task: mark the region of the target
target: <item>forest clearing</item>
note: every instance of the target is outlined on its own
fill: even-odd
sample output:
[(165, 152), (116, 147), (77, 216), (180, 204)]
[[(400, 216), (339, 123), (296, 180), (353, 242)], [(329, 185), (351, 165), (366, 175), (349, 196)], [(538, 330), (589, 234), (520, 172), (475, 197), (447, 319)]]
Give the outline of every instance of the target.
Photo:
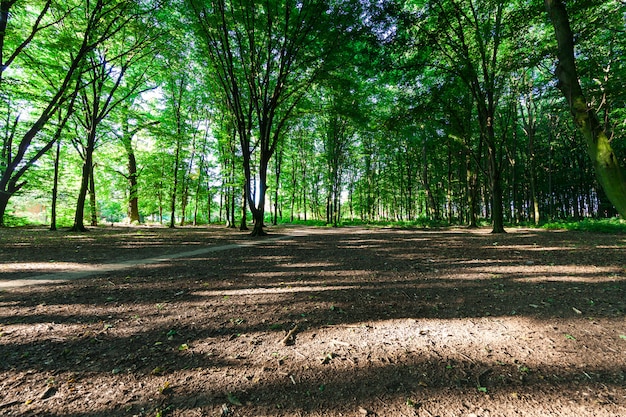
[[(270, 236), (254, 239), (225, 227), (115, 227), (92, 228), (89, 233), (50, 232), (43, 228), (0, 229), (0, 415), (9, 416), (488, 416), (617, 416), (626, 414), (625, 234), (514, 229), (505, 234), (491, 234), (488, 229), (444, 228), (440, 229), (269, 227)], [(19, 281), (37, 277), (38, 283)]]

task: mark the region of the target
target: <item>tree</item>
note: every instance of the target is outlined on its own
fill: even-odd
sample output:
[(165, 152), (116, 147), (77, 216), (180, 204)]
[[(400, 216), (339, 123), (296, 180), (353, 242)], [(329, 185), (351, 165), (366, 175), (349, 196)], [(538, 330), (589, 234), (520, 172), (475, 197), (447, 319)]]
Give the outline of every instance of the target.
[[(101, 45), (92, 49), (86, 57), (86, 70), (80, 75), (84, 87), (79, 92), (81, 107), (81, 116), (79, 120), (86, 134), (84, 143), (77, 140), (77, 147), (83, 159), (82, 181), (78, 196), (73, 231), (86, 231), (83, 223), (84, 211), (87, 189), (91, 191), (92, 209), (92, 225), (96, 223), (94, 182), (93, 177), (93, 154), (97, 144), (99, 125), (114, 109), (136, 95), (151, 88), (145, 88), (145, 70), (138, 69), (136, 64), (152, 53), (151, 46), (155, 38), (152, 33), (144, 28), (137, 30), (129, 30), (131, 21), (124, 20), (125, 24), (117, 30), (116, 35), (120, 35), (119, 39), (112, 35), (102, 41)], [(138, 20), (149, 11), (135, 8), (132, 3), (124, 3), (119, 5), (117, 12), (126, 19), (129, 14)]]
[(119, 118), (120, 128), (120, 132), (117, 136), (125, 150), (127, 173), (118, 172), (127, 180), (128, 186), (128, 196), (127, 215), (130, 223), (141, 223), (141, 218), (139, 208), (139, 179), (140, 171), (138, 168), (137, 158), (133, 143), (135, 136), (141, 131), (160, 122), (155, 120), (145, 122), (135, 119), (136, 115), (131, 114), (128, 103), (124, 103), (121, 107)]
[(572, 117), (577, 128), (584, 137), (588, 154), (593, 164), (597, 177), (607, 196), (622, 217), (626, 218), (626, 181), (617, 157), (612, 148), (605, 126), (601, 123), (595, 110), (587, 101), (579, 80), (574, 49), (574, 36), (570, 24), (569, 16), (564, 3), (560, 0), (545, 0), (545, 5), (553, 27), (557, 44), (558, 63), (555, 73), (558, 80), (558, 87), (567, 101)]
[[(42, 135), (44, 128), (58, 112), (67, 110), (70, 102), (82, 86), (79, 75), (84, 71), (88, 56), (96, 47), (117, 34), (129, 23), (137, 20), (138, 14), (133, 10), (134, 2), (127, 0), (96, 0), (84, 2), (65, 2), (63, 6), (52, 1), (36, 2), (35, 9), (40, 11), (32, 15), (26, 3), (14, 0), (0, 2), (0, 30), (0, 49), (1, 64), (0, 81), (1, 95), (6, 111), (2, 118), (3, 143), (0, 182), (0, 225), (4, 225), (4, 215), (10, 198), (25, 185), (23, 178), (26, 173), (54, 144), (54, 136)], [(20, 114), (15, 105), (15, 90), (8, 87), (16, 83), (21, 86), (34, 83), (41, 86), (43, 91), (38, 92), (37, 102), (30, 102), (31, 114)], [(18, 15), (11, 10), (19, 5), (27, 17), (14, 21), (14, 27), (10, 23), (10, 17)], [(9, 68), (14, 67), (37, 79), (21, 79), (18, 71), (13, 71), (12, 80), (6, 75)], [(24, 53), (33, 43), (38, 47), (31, 53)], [(14, 30), (17, 36), (7, 37)]]
[[(337, 50), (342, 34), (350, 29), (349, 18), (354, 11), (348, 8), (357, 4), (345, 4), (343, 9), (322, 0), (295, 1), (291, 0), (269, 0), (259, 3), (254, 2), (217, 0), (213, 1), (188, 0), (195, 21), (198, 25), (198, 35), (226, 100), (228, 112), (236, 128), (242, 152), (245, 178), (246, 198), (254, 220), (253, 236), (265, 234), (263, 228), (268, 165), (292, 112), (305, 93), (307, 88), (324, 72), (332, 61), (331, 57)], [(256, 176), (255, 190), (252, 180)]]

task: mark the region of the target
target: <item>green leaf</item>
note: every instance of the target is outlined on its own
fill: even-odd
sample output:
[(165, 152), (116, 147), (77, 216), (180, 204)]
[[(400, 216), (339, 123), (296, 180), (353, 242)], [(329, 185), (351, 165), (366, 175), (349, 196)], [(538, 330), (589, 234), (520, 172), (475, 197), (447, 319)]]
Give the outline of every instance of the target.
[(227, 398), (228, 402), (232, 404), (232, 405), (241, 406), (243, 405), (239, 399), (232, 393), (228, 393), (227, 396)]

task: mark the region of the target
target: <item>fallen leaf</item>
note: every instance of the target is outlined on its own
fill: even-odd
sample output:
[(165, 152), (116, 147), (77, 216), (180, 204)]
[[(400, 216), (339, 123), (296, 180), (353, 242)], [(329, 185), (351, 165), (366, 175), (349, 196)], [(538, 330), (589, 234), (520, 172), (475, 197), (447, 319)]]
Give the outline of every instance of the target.
[(160, 375), (164, 372), (164, 368), (156, 366), (151, 372), (152, 375)]

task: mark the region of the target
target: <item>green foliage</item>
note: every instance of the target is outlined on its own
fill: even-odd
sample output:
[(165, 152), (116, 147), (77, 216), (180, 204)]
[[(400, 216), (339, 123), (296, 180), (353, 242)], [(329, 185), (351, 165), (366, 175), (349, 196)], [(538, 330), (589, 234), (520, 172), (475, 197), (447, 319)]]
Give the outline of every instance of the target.
[[(109, 109), (98, 122), (93, 152), (96, 194), (101, 218), (118, 221), (125, 217), (131, 193), (128, 178), (130, 152), (137, 158), (138, 207), (142, 219), (202, 224), (211, 221), (239, 223), (248, 163), (249, 193), (256, 194), (264, 160), (267, 177), (266, 221), (320, 226), (367, 225), (374, 227), (439, 227), (458, 224), (486, 225), (493, 215), (494, 174), (502, 188), (504, 222), (511, 226), (555, 219), (542, 227), (576, 230), (624, 231), (620, 220), (578, 220), (616, 214), (599, 188), (583, 145), (553, 85), (551, 49), (556, 45), (541, 2), (476, 2), (473, 10), (463, 1), (295, 2), (276, 0), (255, 4), (200, 0), (159, 3), (159, 10), (146, 9), (156, 3), (103, 0), (110, 12), (97, 11), (97, 2), (55, 2), (43, 16), (44, 29), (37, 31), (25, 50), (17, 55), (0, 77), (1, 189), (12, 193), (4, 223), (49, 222), (55, 137), (61, 140), (58, 224), (70, 222), (75, 211), (88, 127), (86, 118), (96, 103)], [(620, 163), (626, 164), (625, 62), (626, 38), (614, 35), (623, 31), (624, 2), (567, 2), (577, 40), (581, 83), (601, 115)], [(34, 27), (44, 1), (14, 2), (2, 54), (5, 60)], [(227, 32), (220, 32), (219, 4), (227, 8)], [(26, 151), (11, 171), (7, 168), (21, 144)], [(21, 141), (38, 119), (43, 123), (30, 141)], [(84, 84), (76, 85), (78, 68), (67, 74), (77, 56)], [(47, 208), (36, 218), (25, 215), (36, 204)], [(75, 86), (79, 87), (80, 101), (69, 107)], [(71, 108), (75, 114), (64, 126), (63, 119)], [(102, 88), (100, 100), (93, 97), (96, 85)], [(92, 43), (87, 49), (80, 49), (84, 38)], [(485, 121), (485, 104), (493, 111)], [(114, 25), (89, 25), (90, 20)], [(535, 219), (534, 202), (540, 217)]]
[(587, 219), (576, 221), (569, 221), (565, 220), (549, 222), (542, 225), (542, 228), (549, 230), (568, 230), (603, 233), (626, 233), (626, 221), (618, 218), (611, 218), (609, 219)]
[(16, 227), (29, 226), (37, 223), (30, 218), (26, 217), (16, 216), (9, 212), (5, 214), (5, 222), (4, 226), (9, 227)]

